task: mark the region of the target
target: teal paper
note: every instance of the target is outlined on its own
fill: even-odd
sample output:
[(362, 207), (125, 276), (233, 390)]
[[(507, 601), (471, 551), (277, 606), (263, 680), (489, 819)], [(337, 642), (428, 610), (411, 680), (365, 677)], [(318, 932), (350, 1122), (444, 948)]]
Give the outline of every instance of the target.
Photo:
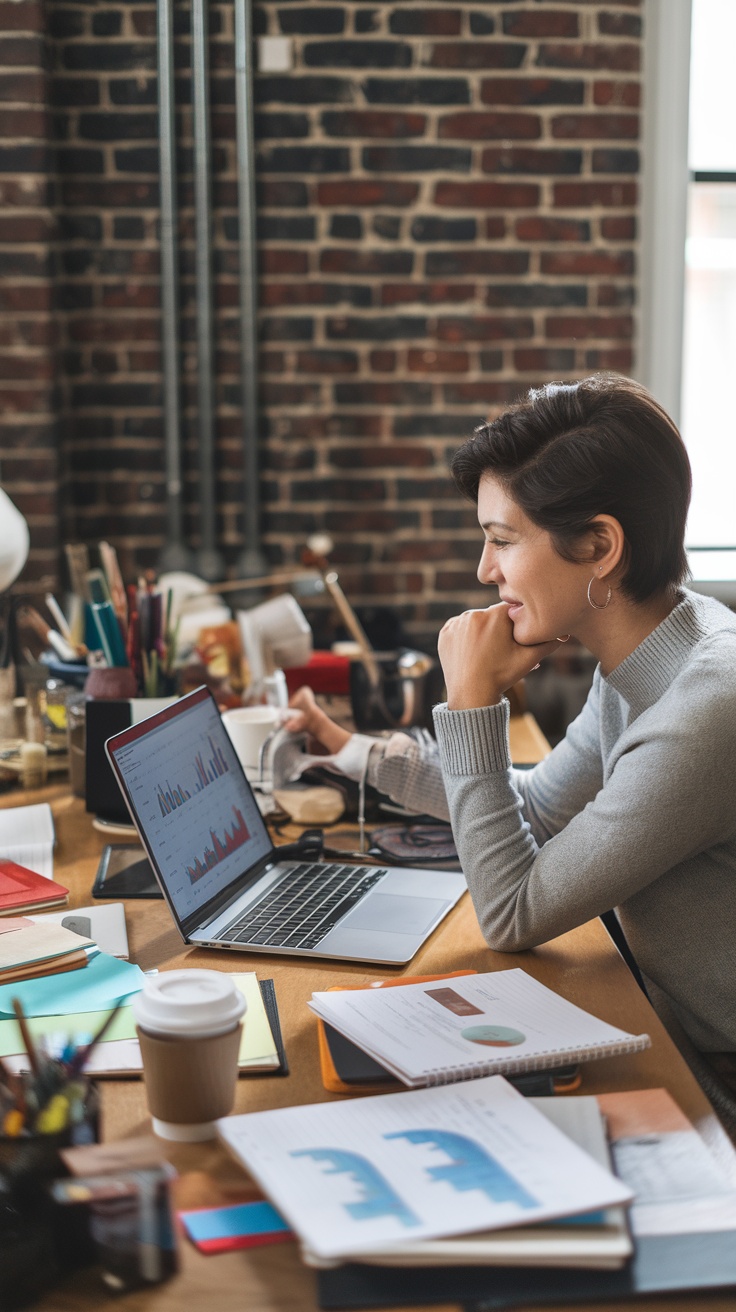
[(145, 977), (138, 966), (101, 952), (91, 957), (86, 967), (63, 973), (0, 986), (0, 1019), (14, 1015), (12, 1004), (14, 998), (19, 999), (26, 1016), (64, 1015), (81, 1012), (108, 1010), (120, 999), (141, 991)]

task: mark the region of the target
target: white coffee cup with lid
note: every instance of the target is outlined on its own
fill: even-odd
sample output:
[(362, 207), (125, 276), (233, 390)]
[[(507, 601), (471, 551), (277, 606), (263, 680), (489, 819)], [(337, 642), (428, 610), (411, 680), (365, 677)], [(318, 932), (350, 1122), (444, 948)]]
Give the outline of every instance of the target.
[(200, 1141), (214, 1137), (216, 1120), (230, 1113), (234, 1102), (245, 999), (227, 974), (204, 969), (179, 969), (147, 977), (142, 991), (133, 1000), (133, 1011), (141, 1047), (148, 1104), (155, 1132), (163, 1138), (182, 1141)]

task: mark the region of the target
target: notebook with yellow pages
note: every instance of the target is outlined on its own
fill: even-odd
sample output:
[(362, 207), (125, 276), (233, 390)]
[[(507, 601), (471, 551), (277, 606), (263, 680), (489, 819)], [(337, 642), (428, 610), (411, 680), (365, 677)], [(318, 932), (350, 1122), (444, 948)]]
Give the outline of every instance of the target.
[(564, 999), (518, 968), (443, 981), (418, 983), (401, 988), (315, 992), (308, 1004), (317, 1016), (371, 1056), (410, 1088), (442, 1084), (494, 1074), (518, 1074), (642, 1050), (651, 1045), (648, 1034), (631, 1035), (601, 1020)]

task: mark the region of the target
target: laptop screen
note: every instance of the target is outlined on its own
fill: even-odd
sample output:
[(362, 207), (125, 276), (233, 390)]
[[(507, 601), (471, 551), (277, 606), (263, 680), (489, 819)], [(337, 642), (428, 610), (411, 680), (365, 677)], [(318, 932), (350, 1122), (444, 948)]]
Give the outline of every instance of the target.
[(139, 826), (154, 857), (178, 918), (185, 921), (271, 851), (273, 845), (212, 696), (204, 688), (110, 740), (108, 747), (126, 787)]

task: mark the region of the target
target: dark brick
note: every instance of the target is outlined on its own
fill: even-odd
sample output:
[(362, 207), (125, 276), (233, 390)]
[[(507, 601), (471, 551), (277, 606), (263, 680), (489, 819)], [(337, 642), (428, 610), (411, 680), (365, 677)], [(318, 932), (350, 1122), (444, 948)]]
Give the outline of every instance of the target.
[(47, 115), (43, 109), (14, 109), (0, 109), (0, 138), (10, 139), (27, 138), (35, 138), (45, 140), (48, 128)]
[(447, 36), (460, 35), (462, 15), (457, 9), (448, 8), (442, 9), (411, 9), (398, 7), (389, 15), (389, 30), (396, 35), (443, 35)]
[(319, 259), (319, 270), (324, 273), (341, 273), (363, 275), (408, 275), (412, 272), (415, 254), (411, 251), (387, 250), (355, 250), (351, 248), (339, 248), (322, 250)]
[(331, 238), (351, 240), (360, 240), (363, 235), (363, 224), (360, 215), (354, 214), (350, 215), (332, 215), (329, 230)]
[(432, 216), (422, 216), (414, 219), (411, 226), (411, 235), (415, 241), (420, 242), (455, 241), (459, 242), (474, 241), (477, 235), (477, 223), (474, 218), (452, 219), (443, 219)]
[(295, 104), (348, 103), (353, 102), (355, 94), (351, 79), (313, 76), (297, 77), (277, 75), (260, 75), (254, 81), (254, 100), (258, 105), (272, 101)]
[[(406, 480), (397, 479), (397, 493), (400, 501), (410, 501), (420, 499), (428, 501), (438, 501), (456, 499), (458, 494), (451, 479), (446, 475), (439, 478), (426, 478)], [(458, 389), (469, 384), (454, 384)]]
[(425, 258), (425, 267), (427, 276), (451, 277), (477, 274), (481, 275), (516, 274), (522, 275), (528, 271), (529, 256), (525, 251), (505, 250), (465, 250), (429, 251)]
[(593, 139), (636, 139), (639, 134), (639, 117), (635, 114), (614, 113), (610, 114), (597, 113), (595, 114), (570, 114), (554, 117), (551, 122), (552, 136), (556, 138)]
[(3, 68), (20, 67), (44, 68), (45, 63), (45, 49), (43, 35), (25, 35), (19, 36), (11, 36), (3, 35), (0, 39), (0, 60)]
[(369, 354), (370, 367), (373, 372), (395, 372), (397, 361), (397, 352), (393, 350), (383, 349), (372, 349)]
[(463, 112), (439, 118), (438, 132), (439, 138), (455, 138), (484, 141), (490, 139), (538, 139), (541, 134), (541, 121), (537, 115), (522, 114)]
[(388, 215), (373, 215), (371, 222), (371, 227), (374, 234), (386, 240), (396, 240), (400, 237), (402, 220), (400, 216)]
[(633, 307), (637, 302), (636, 288), (632, 285), (612, 284), (600, 283), (597, 288), (596, 303), (597, 307)]
[(365, 147), (362, 152), (363, 167), (369, 171), (406, 172), (428, 172), (432, 171), (469, 172), (471, 165), (471, 151), (459, 148), (427, 145), (425, 146), (379, 146)]
[(338, 305), (343, 303), (358, 308), (364, 308), (372, 305), (372, 292), (370, 286), (346, 283), (329, 283), (312, 281), (304, 283), (288, 283), (266, 284), (261, 287), (261, 303), (269, 308), (305, 305)]
[(308, 352), (298, 352), (296, 366), (299, 373), (339, 374), (354, 373), (358, 371), (359, 365), (358, 357), (354, 351), (314, 349)]
[(48, 276), (50, 269), (50, 259), (48, 250), (41, 253), (29, 251), (9, 250), (11, 251), (0, 251), (0, 277), (23, 277), (40, 278)]
[(309, 265), (309, 257), (307, 252), (303, 250), (289, 250), (264, 248), (259, 252), (259, 269), (262, 275), (280, 275), (289, 274), (294, 276), (307, 274)]
[(307, 186), (304, 182), (293, 180), (269, 179), (256, 179), (256, 198), (259, 209), (265, 209), (269, 207), (288, 208), (306, 208), (309, 202), (309, 194)]
[(600, 229), (602, 237), (609, 240), (635, 240), (637, 236), (637, 221), (635, 216), (624, 215), (600, 219)]
[[(306, 114), (273, 111), (269, 112), (260, 111), (254, 114), (254, 136), (256, 140), (272, 138), (304, 138), (309, 136), (310, 128), (309, 119)], [(233, 116), (233, 130), (228, 135), (235, 136), (234, 120)]]
[[(315, 405), (319, 403), (321, 393), (319, 384), (303, 384), (278, 380), (271, 383), (267, 380), (263, 380), (259, 387), (259, 396), (262, 404), (284, 406)], [(230, 404), (237, 405), (241, 398), (241, 387), (239, 383), (232, 391), (232, 395), (226, 398)]]
[(114, 42), (110, 43), (90, 42), (65, 45), (61, 53), (62, 65), (69, 70), (104, 72), (103, 71), (119, 72), (128, 69), (147, 70), (156, 68), (156, 45), (151, 42)]
[[(324, 526), (328, 531), (353, 533), (365, 532), (389, 534), (405, 529), (417, 529), (421, 520), (417, 511), (384, 510), (362, 511), (352, 509), (348, 512), (328, 510), (324, 517)], [(287, 516), (285, 530), (292, 534), (295, 530), (291, 516)]]
[(467, 373), (470, 366), (470, 357), (467, 352), (429, 349), (424, 350), (416, 349), (410, 349), (407, 353), (407, 366), (410, 372), (426, 373), (436, 375), (450, 373)]
[(18, 102), (26, 104), (44, 105), (46, 96), (46, 83), (44, 75), (41, 71), (10, 73), (0, 72), (0, 102)]
[(524, 147), (490, 147), (482, 152), (481, 160), (483, 171), (488, 173), (545, 175), (581, 173), (582, 168), (582, 151), (571, 149), (566, 150), (560, 149)]
[(527, 48), (524, 44), (493, 42), (455, 42), (435, 44), (423, 62), (431, 67), (472, 69), (485, 68), (519, 68), (523, 62)]
[(480, 365), (481, 369), (485, 372), (499, 372), (503, 367), (503, 350), (484, 350), (479, 353)]
[(316, 7), (293, 9), (278, 9), (278, 19), (281, 32), (285, 34), (321, 34), (330, 35), (343, 33), (345, 24), (344, 10), (336, 6), (320, 7)]
[(451, 341), (455, 342), (468, 341), (491, 341), (531, 337), (534, 333), (533, 320), (529, 317), (493, 316), (471, 318), (467, 317), (459, 318), (444, 317), (439, 319), (437, 325), (437, 336), (440, 341)]
[(294, 480), (291, 485), (291, 495), (295, 501), (322, 501), (326, 502), (381, 501), (385, 499), (386, 489), (384, 481), (379, 479), (356, 480), (332, 477), (312, 479), (308, 481)]
[(42, 214), (24, 214), (20, 215), (0, 213), (0, 243), (24, 244), (29, 243), (48, 243), (53, 233), (53, 222), (50, 215)]
[(118, 149), (114, 151), (115, 167), (120, 172), (149, 173), (159, 175), (159, 155), (158, 146), (141, 146), (124, 149)]
[(350, 153), (348, 149), (318, 144), (309, 146), (276, 147), (269, 151), (261, 152), (258, 157), (257, 166), (261, 171), (271, 173), (346, 173), (350, 171)]
[[(396, 415), (393, 424), (395, 436), (401, 438), (457, 437), (462, 438), (469, 436), (471, 428), (466, 414), (455, 415), (445, 412), (413, 415)], [(474, 524), (477, 530), (477, 519)]]
[[(119, 105), (142, 105), (157, 104), (157, 83), (155, 78), (132, 77), (134, 78), (109, 79), (109, 91), (112, 103)], [(65, 98), (64, 103), (69, 103)]]
[(537, 348), (528, 347), (515, 349), (513, 353), (514, 367), (522, 372), (530, 372), (543, 373), (550, 371), (569, 371), (575, 368), (575, 350), (567, 348)]
[(29, 31), (43, 31), (44, 22), (42, 6), (34, 0), (4, 0), (0, 5), (0, 31), (7, 32), (14, 30)]
[(638, 150), (616, 149), (595, 149), (592, 153), (592, 172), (597, 173), (638, 173), (640, 166), (640, 156)]
[(337, 383), (334, 388), (335, 402), (340, 405), (413, 406), (429, 406), (432, 401), (432, 388), (430, 384), (407, 382), (370, 381), (366, 382)]
[(310, 318), (289, 318), (268, 316), (261, 320), (261, 336), (264, 341), (312, 341), (314, 333), (314, 321)]
[(495, 33), (495, 19), (491, 16), (485, 13), (477, 12), (471, 12), (469, 17), (471, 33), (476, 36), (487, 36)]
[[(314, 239), (316, 231), (316, 221), (313, 215), (287, 215), (260, 213), (257, 216), (257, 236), (259, 241), (271, 240), (309, 241)], [(238, 221), (236, 216), (226, 216), (223, 221), (223, 229), (227, 239), (234, 242), (238, 240)]]
[(48, 167), (49, 154), (45, 144), (32, 145), (28, 144), (0, 146), (0, 173), (24, 173), (45, 172)]
[(524, 241), (553, 241), (572, 242), (589, 241), (591, 230), (589, 221), (569, 218), (550, 218), (539, 216), (530, 216), (515, 220), (515, 233), (518, 239)]
[(633, 365), (633, 351), (631, 347), (614, 348), (589, 350), (585, 352), (585, 369), (606, 370), (612, 370), (624, 373), (630, 373)]
[(373, 103), (438, 105), (443, 104), (470, 104), (470, 92), (467, 80), (460, 78), (419, 78), (413, 79), (403, 78), (393, 79), (367, 78), (363, 84), (363, 92), (367, 101)]
[(637, 186), (635, 182), (578, 182), (572, 183), (555, 183), (553, 190), (553, 202), (555, 207), (564, 208), (568, 207), (575, 208), (600, 206), (632, 208), (637, 202)]
[(598, 14), (598, 30), (601, 35), (614, 36), (640, 37), (642, 33), (642, 18), (635, 14), (602, 12)]
[(119, 36), (122, 26), (122, 15), (121, 11), (112, 10), (94, 13), (92, 16), (92, 34), (98, 36)]
[(104, 141), (127, 141), (133, 139), (147, 139), (158, 140), (158, 119), (155, 113), (130, 114), (107, 111), (95, 113), (82, 113), (79, 118), (78, 132), (81, 139)]
[[(341, 469), (364, 468), (425, 468), (434, 464), (434, 454), (427, 448), (411, 445), (400, 446), (393, 443), (367, 446), (351, 446), (332, 448), (329, 453), (330, 463)], [(418, 553), (415, 559), (424, 559), (423, 554)]]
[(382, 40), (363, 41), (346, 39), (341, 41), (308, 43), (303, 47), (303, 60), (306, 67), (377, 68), (408, 68), (412, 61), (412, 48), (407, 43)]
[(444, 384), (442, 390), (443, 398), (446, 404), (487, 405), (508, 405), (518, 399), (520, 389), (517, 381), (496, 382), (483, 381), (475, 383), (452, 383)]
[(319, 183), (317, 189), (318, 204), (322, 206), (352, 206), (361, 207), (379, 205), (406, 207), (416, 199), (419, 189), (418, 184), (413, 182), (368, 180), (359, 178), (326, 183)]
[(538, 48), (536, 63), (539, 67), (575, 68), (596, 70), (601, 69), (624, 72), (633, 72), (639, 70), (641, 54), (639, 46), (635, 44), (584, 44), (568, 42), (559, 44), (543, 43)]
[(378, 10), (374, 9), (356, 10), (354, 18), (354, 24), (356, 33), (366, 33), (378, 30), (379, 24), (379, 17)]
[(71, 390), (72, 405), (88, 408), (146, 408), (160, 405), (161, 393), (159, 384), (123, 382), (118, 381), (75, 384)]
[(387, 137), (392, 139), (422, 135), (426, 129), (427, 121), (426, 115), (415, 113), (406, 113), (369, 110), (344, 110), (340, 111), (324, 111), (320, 117), (323, 129), (328, 136), (346, 137), (352, 139), (360, 137)]
[(557, 283), (516, 283), (502, 284), (489, 284), (486, 290), (486, 305), (490, 308), (514, 307), (519, 308), (552, 307), (572, 306), (585, 307), (588, 303), (587, 285), (568, 285)]
[(536, 12), (526, 10), (521, 12), (507, 12), (502, 15), (502, 28), (505, 35), (526, 37), (544, 37), (551, 36), (575, 38), (579, 33), (578, 16), (570, 11), (558, 11)]
[(326, 337), (333, 340), (398, 341), (427, 336), (429, 330), (426, 318), (403, 316), (385, 316), (378, 318), (328, 317), (325, 324)]
[(56, 157), (61, 170), (65, 175), (76, 174), (84, 174), (101, 175), (104, 171), (104, 159), (102, 151), (90, 148), (64, 146), (57, 148)]
[(540, 190), (537, 184), (518, 183), (474, 182), (438, 182), (435, 188), (434, 201), (440, 206), (486, 209), (491, 208), (530, 208), (538, 206)]
[(585, 83), (579, 79), (571, 80), (556, 79), (545, 77), (536, 77), (502, 78), (484, 78), (481, 83), (481, 101), (486, 104), (535, 105), (582, 104), (584, 100)]

